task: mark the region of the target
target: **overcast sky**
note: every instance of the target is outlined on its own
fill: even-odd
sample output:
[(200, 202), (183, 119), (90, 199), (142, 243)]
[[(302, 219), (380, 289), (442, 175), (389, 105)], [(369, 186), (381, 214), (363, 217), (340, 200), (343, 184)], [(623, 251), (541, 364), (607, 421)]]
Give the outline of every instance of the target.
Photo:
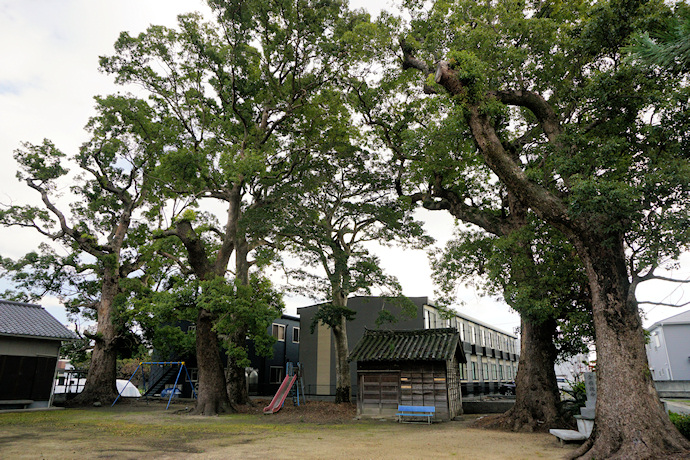
[[(24, 141), (39, 143), (45, 138), (51, 139), (62, 151), (70, 155), (88, 138), (82, 128), (93, 113), (93, 96), (118, 92), (111, 78), (98, 72), (98, 56), (112, 54), (112, 46), (120, 32), (126, 30), (133, 34), (141, 32), (150, 24), (175, 26), (177, 14), (193, 11), (204, 11), (206, 7), (202, 0), (121, 0), (116, 2), (100, 0), (1, 0), (0, 5), (0, 163), (0, 204), (38, 203), (36, 194), (15, 179), (16, 165), (12, 154)], [(427, 257), (423, 251), (407, 251), (395, 248), (384, 248), (379, 251), (384, 267), (401, 281), (406, 295), (434, 297)], [(519, 317), (503, 303), (494, 299), (482, 298), (473, 288), (461, 288), (458, 295), (463, 304), (458, 310), (509, 332), (519, 325)], [(17, 258), (34, 248), (42, 240), (30, 230), (0, 228), (0, 256)], [(674, 284), (651, 282), (638, 288), (638, 298), (642, 300), (663, 301), (678, 304), (690, 300), (685, 287)], [(425, 220), (428, 232), (442, 243), (452, 235), (454, 222), (446, 213), (421, 211), (418, 215)], [(690, 308), (647, 307), (645, 326)], [(56, 298), (44, 298), (42, 304), (59, 320), (66, 324), (65, 313)], [(391, 4), (387, 0), (360, 1), (352, 2), (355, 7), (367, 7), (374, 15)], [(684, 257), (680, 268), (669, 274), (682, 279), (690, 278), (690, 258)], [(305, 299), (287, 299), (287, 312), (294, 314), (297, 307), (309, 305)], [(8, 284), (0, 282), (0, 291), (6, 288)]]

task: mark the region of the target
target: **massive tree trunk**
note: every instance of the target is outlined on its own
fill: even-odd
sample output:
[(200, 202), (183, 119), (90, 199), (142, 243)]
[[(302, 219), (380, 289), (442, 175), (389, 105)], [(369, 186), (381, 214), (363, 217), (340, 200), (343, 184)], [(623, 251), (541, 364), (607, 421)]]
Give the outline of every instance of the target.
[(199, 309), (196, 326), (196, 350), (198, 369), (198, 398), (196, 406), (192, 413), (198, 415), (214, 415), (226, 412), (232, 408), (227, 393), (217, 334), (213, 329), (214, 323), (214, 316), (204, 309)]
[(593, 300), (597, 356), (597, 396), (595, 428), (590, 438), (573, 456), (585, 459), (596, 458), (662, 458), (672, 452), (688, 452), (690, 444), (676, 429), (665, 412), (653, 384), (646, 355), (644, 333), (635, 296), (631, 289), (625, 265), (625, 256), (622, 238), (604, 238), (592, 233), (587, 239), (581, 238), (576, 244), (587, 269)]
[(340, 319), (340, 324), (332, 328), (332, 332), (334, 337), (335, 351), (336, 390), (335, 403), (350, 403), (351, 386), (350, 366), (348, 360), (348, 356), (347, 319), (344, 315)]
[[(554, 343), (557, 323), (555, 318), (537, 320), (530, 318), (527, 311), (522, 311), (519, 305), (510, 305), (521, 314), (521, 349), (519, 369), (516, 378), (516, 400), (514, 406), (504, 414), (482, 418), (479, 424), (485, 427), (493, 427), (515, 431), (546, 431), (552, 428), (562, 428), (565, 422), (559, 414), (560, 397), (554, 368), (557, 352)], [(473, 223), (488, 232), (500, 237), (508, 237), (525, 229), (528, 225), (528, 208), (509, 191), (506, 198), (508, 214), (500, 217), (491, 209), (478, 209), (466, 203), (463, 197), (441, 187), (437, 184), (434, 188), (434, 196), (443, 199), (450, 213), (455, 217), (465, 222)], [(530, 283), (533, 278), (540, 276), (529, 241), (522, 241), (514, 245), (511, 251), (514, 256), (510, 268), (510, 282), (517, 285)]]
[[(199, 382), (198, 400), (193, 413), (201, 415), (214, 415), (232, 409), (227, 393), (224, 370), (221, 357), (221, 350), (218, 336), (214, 328), (215, 315), (201, 307), (197, 314), (196, 335), (196, 350)], [(226, 235), (213, 263), (210, 262), (203, 239), (198, 235), (189, 221), (180, 219), (176, 222), (174, 230), (170, 230), (164, 235), (178, 237), (185, 247), (189, 257), (189, 263), (196, 277), (200, 280), (207, 280), (217, 276), (224, 276), (229, 259), (234, 249), (234, 231), (236, 227), (234, 217), (237, 212), (238, 197), (229, 204), (229, 221), (226, 227)]]
[(516, 400), (514, 406), (504, 414), (482, 418), (478, 425), (485, 427), (493, 427), (515, 431), (546, 431), (551, 428), (562, 428), (566, 421), (562, 419), (558, 407), (560, 399), (554, 367), (557, 354), (553, 339), (556, 333), (556, 321), (552, 319), (539, 323), (529, 321), (522, 317), (521, 322), (521, 352), (516, 382)]
[[(227, 383), (227, 391), (230, 402), (234, 405), (239, 405), (250, 404), (246, 375), (244, 366), (239, 366), (235, 360), (229, 359), (226, 373)], [(228, 340), (237, 346), (246, 347), (246, 330), (244, 327), (237, 330)]]
[[(628, 277), (622, 234), (616, 235), (607, 230), (615, 225), (607, 215), (588, 214), (575, 218), (569, 215), (567, 204), (561, 197), (528, 178), (521, 166), (506, 151), (494, 128), (489, 115), (483, 112), (477, 104), (468, 107), (468, 123), (475, 141), (486, 162), (506, 187), (547, 222), (563, 232), (574, 245), (586, 269), (591, 292), (597, 351), (597, 398), (595, 428), (589, 439), (573, 456), (584, 458), (621, 458), (630, 459), (663, 458), (671, 454), (690, 452), (690, 443), (675, 428), (664, 411), (652, 382), (644, 346), (644, 335), (635, 295)], [(490, 94), (502, 102), (527, 108), (535, 115), (550, 143), (559, 148), (560, 127), (558, 118), (551, 106), (541, 95), (527, 91), (501, 91)], [(456, 71), (443, 61), (437, 68), (436, 81), (453, 94), (463, 94), (463, 86)]]
[(109, 268), (104, 274), (100, 300), (97, 310), (97, 330), (94, 340), (95, 344), (91, 354), (91, 361), (84, 390), (67, 404), (71, 406), (89, 405), (96, 403), (111, 405), (118, 395), (116, 384), (116, 374), (117, 350), (115, 345), (116, 339), (116, 329), (113, 323), (114, 311), (114, 300), (119, 291), (119, 274), (117, 269)]
[[(235, 359), (229, 356), (226, 376), (227, 378), (227, 390), (231, 403), (235, 405), (242, 405), (250, 403), (245, 368), (237, 363)], [(235, 260), (236, 270), (235, 277), (237, 282), (244, 286), (249, 285), (249, 270), (250, 264), (248, 260), (249, 247), (248, 243), (244, 237), (235, 233)], [(238, 329), (230, 336), (227, 339), (233, 346), (245, 349), (246, 345), (247, 329), (245, 325), (241, 324), (237, 324)]]

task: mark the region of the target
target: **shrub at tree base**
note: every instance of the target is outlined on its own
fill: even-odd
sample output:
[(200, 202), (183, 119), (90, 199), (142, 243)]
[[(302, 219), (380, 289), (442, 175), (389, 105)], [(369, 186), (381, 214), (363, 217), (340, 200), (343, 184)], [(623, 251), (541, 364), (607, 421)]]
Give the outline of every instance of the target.
[(676, 427), (681, 434), (686, 438), (690, 440), (690, 414), (678, 414), (673, 412), (669, 412), (669, 417), (671, 421)]

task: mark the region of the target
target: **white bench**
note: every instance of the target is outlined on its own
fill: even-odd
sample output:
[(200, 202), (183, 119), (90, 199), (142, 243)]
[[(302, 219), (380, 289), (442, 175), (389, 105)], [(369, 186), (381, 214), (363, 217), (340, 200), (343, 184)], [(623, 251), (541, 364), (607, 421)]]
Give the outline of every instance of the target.
[(584, 441), (589, 437), (578, 431), (566, 429), (550, 429), (549, 433), (555, 436), (559, 439), (561, 446), (563, 446), (565, 442), (576, 441)]

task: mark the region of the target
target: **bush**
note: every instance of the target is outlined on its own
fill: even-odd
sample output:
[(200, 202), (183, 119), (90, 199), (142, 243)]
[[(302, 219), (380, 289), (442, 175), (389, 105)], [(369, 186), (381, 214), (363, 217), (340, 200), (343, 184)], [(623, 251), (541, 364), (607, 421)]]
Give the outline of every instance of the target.
[(690, 440), (690, 414), (686, 415), (679, 414), (669, 411), (669, 417), (672, 422), (683, 436)]
[(567, 389), (561, 389), (561, 392), (568, 397), (560, 401), (560, 413), (568, 417), (571, 417), (580, 413), (580, 408), (585, 406), (587, 397), (586, 393), (585, 384), (584, 382), (571, 382), (571, 388)]

